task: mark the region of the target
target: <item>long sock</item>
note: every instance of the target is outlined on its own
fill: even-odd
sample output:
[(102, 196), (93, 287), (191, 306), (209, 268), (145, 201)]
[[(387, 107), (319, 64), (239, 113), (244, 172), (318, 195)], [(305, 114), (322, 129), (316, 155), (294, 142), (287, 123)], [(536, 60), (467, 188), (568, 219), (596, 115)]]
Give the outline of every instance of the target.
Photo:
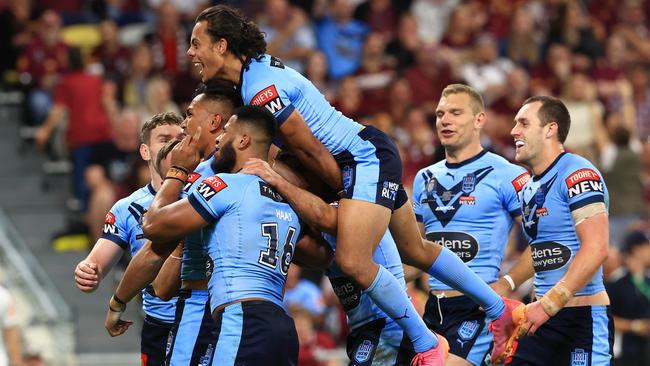
[(379, 270), (371, 286), (365, 291), (380, 308), (397, 323), (399, 324), (409, 337), (413, 345), (416, 352), (424, 352), (432, 348), (437, 347), (438, 341), (434, 333), (427, 328), (423, 320), (418, 314), (400, 283), (388, 270), (379, 265)]
[(445, 284), (453, 288), (462, 292), (482, 307), (491, 321), (501, 316), (505, 309), (504, 303), (500, 296), (496, 293), (456, 255), (446, 247), (443, 247), (441, 252), (429, 270), (428, 273)]

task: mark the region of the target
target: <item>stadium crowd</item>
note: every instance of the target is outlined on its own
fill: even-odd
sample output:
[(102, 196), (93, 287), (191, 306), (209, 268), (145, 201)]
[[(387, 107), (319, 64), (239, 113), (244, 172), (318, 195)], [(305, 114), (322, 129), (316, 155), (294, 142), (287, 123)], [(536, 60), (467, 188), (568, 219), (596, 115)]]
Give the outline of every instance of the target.
[[(201, 78), (186, 54), (194, 19), (201, 10), (216, 3), (231, 3), (257, 22), (266, 35), (267, 51), (307, 77), (341, 113), (386, 132), (397, 144), (403, 161), (403, 181), (408, 191), (418, 170), (445, 158), (435, 132), (435, 110), (443, 88), (452, 83), (465, 83), (481, 93), (486, 103), (487, 121), (482, 140), (483, 147), (513, 162), (515, 149), (512, 137), (513, 118), (524, 100), (533, 95), (557, 95), (570, 110), (572, 126), (564, 147), (590, 160), (603, 173), (609, 192), (610, 255), (605, 268), (617, 329), (623, 336), (622, 365), (650, 363), (650, 278), (650, 223), (647, 219), (650, 195), (650, 1), (495, 0), (367, 0), (166, 1), (156, 0), (0, 0), (0, 71), (3, 89), (20, 89), (25, 95), (23, 125), (31, 127), (33, 143), (55, 159), (54, 146), (64, 143), (73, 166), (72, 192), (85, 219), (90, 244), (99, 237), (105, 214), (115, 202), (148, 182), (148, 168), (138, 155), (140, 123), (156, 113), (185, 111)], [(347, 325), (343, 308), (323, 274), (291, 266), (286, 285), (285, 300), (292, 309), (300, 342), (300, 366), (324, 365), (329, 351), (345, 344)], [(426, 277), (408, 284), (412, 301), (422, 314), (427, 296)], [(504, 266), (515, 260), (527, 244), (518, 229), (514, 232)], [(624, 282), (627, 272), (640, 275), (643, 281)], [(526, 298), (531, 287), (524, 287), (516, 296)]]

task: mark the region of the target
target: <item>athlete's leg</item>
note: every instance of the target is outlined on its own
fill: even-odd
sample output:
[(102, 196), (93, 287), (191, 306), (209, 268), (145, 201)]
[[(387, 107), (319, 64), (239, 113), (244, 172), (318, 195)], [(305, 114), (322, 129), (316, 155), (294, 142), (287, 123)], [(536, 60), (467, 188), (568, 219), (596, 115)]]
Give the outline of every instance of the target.
[(416, 352), (423, 352), (435, 347), (438, 339), (428, 329), (415, 310), (402, 286), (390, 272), (373, 261), (372, 254), (387, 229), (390, 218), (390, 209), (376, 204), (359, 200), (343, 199), (339, 202), (337, 238), (336, 261), (343, 272), (354, 279), (383, 311), (397, 322), (408, 335), (414, 346)]
[(449, 355), (445, 363), (445, 366), (473, 366), (472, 363), (468, 362), (467, 360), (455, 355), (451, 353), (449, 353)]

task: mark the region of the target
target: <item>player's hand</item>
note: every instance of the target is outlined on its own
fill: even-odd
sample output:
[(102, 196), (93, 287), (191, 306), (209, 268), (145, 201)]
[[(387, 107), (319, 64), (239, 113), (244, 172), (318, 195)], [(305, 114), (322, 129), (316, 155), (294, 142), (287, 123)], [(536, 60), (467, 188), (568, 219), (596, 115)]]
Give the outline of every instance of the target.
[(98, 267), (96, 263), (83, 260), (76, 267), (74, 272), (75, 278), (75, 284), (81, 291), (86, 292), (92, 292), (98, 287), (99, 283)]
[(510, 285), (505, 279), (501, 278), (499, 280), (490, 284), (490, 287), (499, 295), (503, 297), (511, 297), (512, 292), (510, 289)]
[(113, 337), (118, 336), (126, 332), (133, 323), (133, 321), (127, 320), (123, 320), (120, 318), (123, 312), (115, 311), (111, 310), (109, 306), (105, 322), (105, 326), (109, 334)]
[(241, 173), (256, 175), (258, 176), (273, 186), (276, 186), (282, 178), (278, 173), (274, 171), (266, 161), (256, 158), (249, 158), (245, 163)]
[(537, 329), (545, 323), (550, 317), (543, 308), (540, 301), (536, 301), (526, 305), (525, 316), (525, 321), (522, 326), (520, 335), (531, 335), (535, 333)]
[(41, 127), (37, 129), (34, 135), (34, 141), (36, 145), (39, 149), (44, 150), (50, 138), (50, 132), (46, 127), (42, 126)]
[(198, 127), (194, 134), (185, 136), (171, 151), (171, 162), (172, 166), (177, 166), (183, 168), (192, 173), (201, 161), (201, 156), (199, 143), (201, 134), (201, 127)]

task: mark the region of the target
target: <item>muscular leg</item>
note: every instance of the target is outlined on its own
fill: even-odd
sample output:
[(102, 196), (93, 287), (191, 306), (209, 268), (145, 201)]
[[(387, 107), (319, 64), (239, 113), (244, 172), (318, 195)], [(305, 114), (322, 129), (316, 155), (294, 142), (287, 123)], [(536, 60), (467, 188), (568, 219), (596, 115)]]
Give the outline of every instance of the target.
[(469, 361), (451, 353), (449, 353), (449, 355), (445, 363), (445, 366), (472, 366), (472, 365)]
[(436, 347), (438, 342), (436, 337), (426, 326), (415, 310), (401, 284), (388, 270), (376, 264), (372, 258), (372, 254), (387, 229), (391, 214), (389, 209), (373, 203), (358, 200), (342, 199), (339, 204), (337, 238), (336, 261), (340, 268), (357, 282), (383, 311), (397, 322), (407, 334), (413, 343), (416, 352), (424, 352)]

